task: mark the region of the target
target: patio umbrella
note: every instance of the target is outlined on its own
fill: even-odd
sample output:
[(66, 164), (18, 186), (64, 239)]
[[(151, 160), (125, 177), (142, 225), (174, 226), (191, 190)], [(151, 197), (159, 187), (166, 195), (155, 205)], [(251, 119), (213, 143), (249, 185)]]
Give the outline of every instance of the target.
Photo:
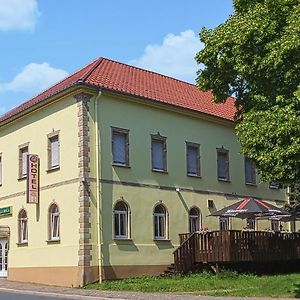
[(211, 216), (233, 217), (242, 218), (240, 219), (248, 218), (252, 218), (264, 216), (285, 215), (289, 215), (287, 212), (275, 206), (258, 199), (250, 197), (217, 211), (212, 213)]

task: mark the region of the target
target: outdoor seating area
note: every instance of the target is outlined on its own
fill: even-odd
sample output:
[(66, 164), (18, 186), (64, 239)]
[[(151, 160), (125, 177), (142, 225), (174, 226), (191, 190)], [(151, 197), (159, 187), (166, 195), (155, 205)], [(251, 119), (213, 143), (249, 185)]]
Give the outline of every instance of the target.
[(201, 232), (195, 232), (191, 234), (186, 239), (186, 234), (180, 236), (183, 241), (179, 247), (174, 252), (174, 264), (176, 272), (185, 273), (192, 270), (196, 264), (209, 264), (216, 266), (221, 263), (263, 262), (290, 261), (300, 260), (300, 233), (296, 232), (291, 233), (287, 232), (250, 231), (240, 230), (219, 230), (221, 231)]
[[(208, 264), (216, 270), (220, 264), (229, 263), (233, 264), (242, 263), (255, 263), (259, 262), (264, 263), (274, 262), (295, 261), (300, 260), (300, 232), (274, 231), (270, 230), (258, 231), (246, 228), (242, 230), (226, 230), (208, 231), (208, 230), (179, 234), (180, 241), (180, 245), (174, 252), (174, 263), (175, 271), (179, 273), (185, 273), (192, 270), (196, 265), (203, 264)], [(274, 218), (279, 219), (282, 217), (292, 217), (288, 212), (275, 206), (261, 200), (250, 197), (217, 211), (213, 212), (210, 216), (221, 217), (231, 217), (243, 219), (249, 218), (256, 219), (267, 218), (271, 219)]]

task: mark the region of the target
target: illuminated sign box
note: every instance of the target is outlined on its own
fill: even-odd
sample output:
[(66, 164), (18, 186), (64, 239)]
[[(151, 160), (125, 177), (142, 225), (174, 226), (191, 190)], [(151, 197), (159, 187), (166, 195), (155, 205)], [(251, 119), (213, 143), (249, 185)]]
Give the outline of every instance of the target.
[(27, 157), (27, 203), (31, 203), (38, 204), (39, 202), (39, 159), (38, 155), (33, 154), (29, 154)]

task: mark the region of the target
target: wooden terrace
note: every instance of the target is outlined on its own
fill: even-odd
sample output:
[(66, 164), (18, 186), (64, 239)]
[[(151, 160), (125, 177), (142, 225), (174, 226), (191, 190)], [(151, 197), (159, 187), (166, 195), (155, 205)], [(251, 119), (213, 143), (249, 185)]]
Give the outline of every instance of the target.
[(221, 230), (222, 231), (198, 232), (184, 234), (180, 234), (180, 246), (174, 252), (174, 263), (175, 271), (179, 273), (185, 273), (194, 269), (196, 265), (207, 264), (216, 268), (224, 263), (233, 264), (249, 262), (258, 263), (284, 262), (300, 260), (300, 233), (257, 231)]

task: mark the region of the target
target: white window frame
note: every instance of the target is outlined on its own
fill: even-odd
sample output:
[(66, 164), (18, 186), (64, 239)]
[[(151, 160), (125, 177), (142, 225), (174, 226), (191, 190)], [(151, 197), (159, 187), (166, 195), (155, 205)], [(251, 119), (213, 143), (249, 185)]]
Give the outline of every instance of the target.
[[(28, 165), (29, 145), (29, 143), (24, 143), (26, 144), (19, 145), (19, 174), (18, 178), (21, 179), (23, 179), (27, 177), (27, 175), (28, 169), (27, 171)], [(25, 159), (24, 153), (28, 153), (27, 154)]]
[[(154, 229), (154, 240), (168, 240), (168, 214), (167, 210), (165, 206), (161, 204), (157, 204), (154, 209), (153, 215), (153, 219), (154, 225), (153, 223)], [(155, 212), (155, 211), (158, 206), (160, 206), (164, 209), (164, 213), (159, 212)], [(161, 234), (159, 225), (161, 220), (163, 225), (164, 235)], [(158, 234), (155, 233), (157, 232)]]
[(3, 176), (3, 157), (1, 152), (0, 154), (0, 186), (2, 186)]
[[(55, 170), (60, 168), (60, 138), (59, 131), (54, 131), (47, 135), (48, 143), (48, 171)], [(57, 139), (57, 162), (55, 165), (53, 162), (53, 144)]]
[[(122, 204), (124, 206), (125, 210), (114, 209), (113, 214), (113, 218), (114, 238), (117, 239), (130, 239), (130, 211), (129, 206), (125, 201), (121, 200), (119, 201), (117, 201), (114, 207), (115, 207), (115, 209), (118, 204)], [(123, 234), (121, 234), (121, 222), (123, 222), (123, 220), (125, 220), (125, 224), (123, 224), (124, 230), (125, 228), (125, 233)], [(118, 220), (118, 228), (116, 228), (116, 217)], [(123, 218), (121, 217), (124, 217), (124, 219)]]
[[(49, 209), (49, 240), (52, 241), (59, 241), (60, 239), (60, 212), (59, 208), (57, 204), (52, 204)], [(54, 232), (55, 230), (56, 227), (56, 232)], [(56, 211), (53, 210), (56, 209)]]
[(256, 230), (257, 226), (257, 223), (255, 218), (247, 218), (246, 221), (246, 225), (247, 229), (254, 230)]
[(220, 230), (230, 230), (230, 218), (228, 217), (219, 217), (219, 226)]
[[(244, 158), (245, 172), (245, 184), (250, 185), (256, 185), (256, 168), (254, 162), (249, 158), (245, 156)], [(250, 179), (247, 173), (248, 172), (250, 172)]]
[[(200, 209), (196, 207), (192, 207), (189, 211), (189, 232), (191, 233), (199, 231), (201, 227), (201, 214)], [(191, 213), (193, 209), (197, 211), (197, 215), (192, 215)], [(192, 230), (193, 223), (194, 224), (196, 224), (196, 226), (195, 230)]]
[(280, 227), (280, 221), (278, 220), (270, 220), (271, 230), (276, 232), (279, 231)]
[[(119, 128), (115, 127), (111, 127), (111, 133), (112, 151), (112, 165), (117, 166), (129, 167), (129, 130), (127, 129)], [(114, 136), (117, 136), (115, 135), (120, 135), (124, 136), (125, 140), (124, 149), (123, 148), (125, 160), (124, 162), (118, 161), (117, 160), (115, 157), (114, 144)]]
[[(27, 244), (28, 242), (28, 221), (27, 212), (23, 209), (19, 211), (18, 218), (18, 222), (19, 240), (19, 244)], [(25, 214), (25, 217), (22, 215)]]
[[(166, 142), (167, 138), (163, 136), (162, 136), (158, 133), (154, 135), (152, 133), (151, 138), (151, 163), (152, 171), (155, 172), (162, 172), (167, 173), (167, 144)], [(160, 153), (162, 156), (162, 160), (163, 164), (162, 167), (158, 168), (159, 167), (154, 166), (154, 158), (155, 152), (154, 154), (154, 149), (153, 145), (154, 143), (158, 143), (162, 145), (162, 153)]]
[[(190, 142), (186, 142), (186, 164), (187, 176), (196, 177), (201, 177), (201, 172), (200, 153), (200, 144)], [(196, 153), (196, 161), (194, 161), (194, 162), (196, 166), (196, 173), (190, 171), (189, 168), (189, 149), (191, 149), (191, 148), (195, 149)]]
[[(229, 158), (229, 150), (226, 149), (222, 147), (223, 148), (217, 148), (217, 177), (219, 181), (229, 182), (230, 180), (230, 172), (229, 163), (230, 165)], [(225, 157), (225, 167), (224, 174), (225, 172), (225, 177), (223, 177), (221, 176), (220, 167), (221, 169), (220, 161), (220, 157), (223, 156)]]

